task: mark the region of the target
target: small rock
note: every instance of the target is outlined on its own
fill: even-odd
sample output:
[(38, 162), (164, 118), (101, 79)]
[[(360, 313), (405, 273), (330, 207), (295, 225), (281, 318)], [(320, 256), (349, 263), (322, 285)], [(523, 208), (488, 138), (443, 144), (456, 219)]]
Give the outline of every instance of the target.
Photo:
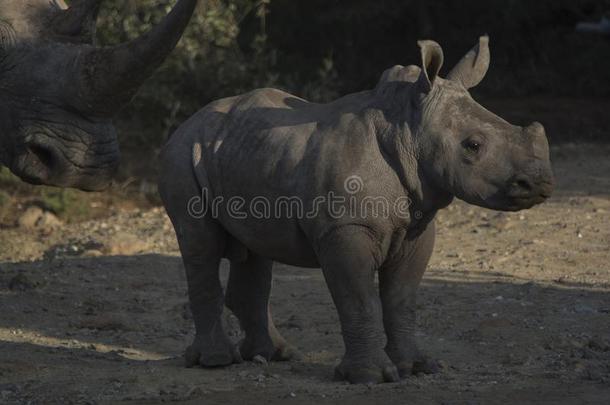
[(210, 392), (206, 390), (205, 390), (201, 387), (195, 387), (191, 389), (190, 389), (186, 395), (187, 400), (188, 399), (192, 399), (198, 397), (200, 397)]
[(574, 305), (574, 312), (577, 313), (596, 313), (597, 311), (593, 308), (587, 305), (579, 303), (578, 303)]
[(81, 255), (84, 257), (101, 257), (104, 255), (102, 251), (95, 249), (91, 249), (93, 250), (87, 250)]
[(49, 212), (44, 212), (43, 216), (42, 217), (39, 222), (39, 226), (44, 229), (53, 229), (58, 228), (62, 226), (63, 222), (54, 215), (53, 213)]
[(609, 375), (609, 369), (600, 364), (592, 363), (580, 363), (574, 370), (581, 375), (583, 379), (593, 381), (604, 381), (608, 379)]
[(412, 367), (412, 375), (429, 374), (436, 374), (440, 372), (443, 367), (439, 361), (432, 359), (424, 358), (426, 359), (422, 359), (414, 361)]
[(266, 366), (268, 365), (268, 361), (262, 356), (261, 355), (257, 355), (253, 357), (252, 361), (256, 364)]
[(26, 209), (26, 210), (17, 220), (19, 227), (24, 228), (30, 229), (35, 228), (38, 222), (43, 215), (43, 211), (40, 207), (33, 206)]
[(123, 232), (119, 232), (111, 239), (106, 247), (106, 251), (111, 255), (131, 255), (141, 253), (147, 249), (148, 245), (143, 241), (135, 235), (128, 233)]
[(46, 211), (39, 207), (35, 206), (30, 206), (17, 220), (19, 227), (26, 229), (34, 229), (51, 230), (60, 227), (62, 223), (53, 213)]
[(84, 240), (79, 240), (76, 239), (72, 240), (68, 240), (67, 243), (59, 244), (53, 246), (43, 253), (46, 260), (53, 260), (58, 258), (83, 256), (90, 257), (96, 257), (100, 255), (104, 245), (97, 241), (92, 239)]
[(14, 277), (10, 280), (8, 286), (10, 290), (15, 291), (23, 291), (32, 290), (38, 287), (40, 284), (39, 282), (32, 280), (22, 272)]
[(598, 359), (601, 357), (599, 353), (587, 347), (581, 349), (582, 358), (585, 359), (593, 360)]
[(587, 346), (591, 349), (600, 352), (605, 352), (610, 351), (610, 342), (609, 342), (604, 339), (600, 337), (592, 337), (587, 344)]
[(477, 330), (480, 335), (489, 337), (494, 336), (501, 335), (507, 331), (508, 329), (512, 327), (512, 323), (507, 319), (498, 317), (496, 313), (496, 316), (492, 318), (481, 321), (477, 329)]

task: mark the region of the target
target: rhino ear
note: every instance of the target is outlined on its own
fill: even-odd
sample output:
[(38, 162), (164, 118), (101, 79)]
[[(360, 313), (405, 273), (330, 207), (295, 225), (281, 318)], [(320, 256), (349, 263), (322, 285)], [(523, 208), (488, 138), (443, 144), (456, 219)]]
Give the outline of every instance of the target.
[(459, 82), (467, 89), (474, 87), (482, 81), (488, 69), (490, 61), (489, 41), (489, 37), (487, 35), (479, 37), (479, 43), (466, 54), (451, 71), (448, 75), (447, 79)]
[(429, 92), (432, 88), (442, 66), (444, 58), (442, 49), (440, 45), (434, 41), (430, 40), (421, 40), (417, 42), (420, 48), (422, 63), (422, 69), (418, 81), (423, 92)]
[(53, 30), (56, 34), (64, 39), (72, 42), (94, 44), (95, 40), (96, 26), (96, 22), (102, 0), (76, 0), (71, 2), (69, 8), (58, 12), (52, 21)]

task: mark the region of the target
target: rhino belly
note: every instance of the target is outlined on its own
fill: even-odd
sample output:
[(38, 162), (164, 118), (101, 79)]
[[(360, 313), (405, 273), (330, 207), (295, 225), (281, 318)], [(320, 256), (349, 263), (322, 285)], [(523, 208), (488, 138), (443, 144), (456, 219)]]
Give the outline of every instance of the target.
[(228, 252), (236, 257), (243, 257), (245, 254), (244, 250), (289, 265), (312, 268), (319, 267), (317, 257), (308, 239), (300, 229), (297, 221), (293, 220), (269, 219), (239, 219), (223, 217), (219, 221), (232, 237)]

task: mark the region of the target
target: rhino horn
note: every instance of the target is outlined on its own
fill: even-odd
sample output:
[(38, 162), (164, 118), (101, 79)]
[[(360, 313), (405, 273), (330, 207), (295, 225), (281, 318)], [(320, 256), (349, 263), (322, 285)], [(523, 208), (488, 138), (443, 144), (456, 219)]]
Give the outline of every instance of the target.
[(450, 72), (447, 76), (447, 79), (461, 83), (467, 89), (471, 88), (479, 84), (484, 77), (488, 69), (490, 61), (489, 40), (489, 36), (485, 35), (479, 38), (479, 43), (464, 56)]
[(79, 65), (80, 71), (80, 94), (92, 113), (103, 116), (108, 116), (112, 115), (129, 102), (143, 83), (161, 64), (177, 44), (190, 20), (198, 0), (180, 0), (169, 14), (156, 26), (148, 32), (129, 42), (112, 47), (100, 48), (91, 48), (83, 52)]
[(96, 22), (102, 0), (80, 0), (72, 2), (70, 8), (60, 10), (54, 17), (51, 22), (54, 33), (63, 39), (72, 42), (94, 44), (96, 31)]

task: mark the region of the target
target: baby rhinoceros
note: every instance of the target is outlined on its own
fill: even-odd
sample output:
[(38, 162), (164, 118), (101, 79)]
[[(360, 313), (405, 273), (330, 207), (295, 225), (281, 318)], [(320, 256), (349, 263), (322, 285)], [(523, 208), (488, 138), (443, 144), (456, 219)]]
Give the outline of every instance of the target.
[[(444, 59), (441, 47), (431, 40), (419, 41), (423, 66), (396, 66), (386, 71), (375, 89), (352, 94), (328, 104), (314, 104), (276, 89), (259, 89), (243, 95), (219, 100), (206, 106), (178, 129), (162, 152), (160, 192), (176, 232), (187, 275), (189, 297), (196, 328), (196, 338), (185, 354), (187, 365), (220, 366), (259, 356), (269, 359), (287, 359), (296, 352), (275, 329), (268, 306), (273, 261), (309, 268), (321, 267), (339, 315), (345, 347), (344, 358), (336, 369), (336, 376), (354, 383), (392, 382), (416, 370), (432, 371), (435, 363), (425, 361), (414, 342), (415, 295), (434, 246), (434, 215), (456, 197), (472, 204), (497, 210), (514, 211), (529, 208), (544, 201), (551, 194), (553, 181), (547, 140), (542, 125), (536, 122), (524, 128), (510, 124), (473, 101), (467, 90), (481, 81), (489, 65), (488, 37), (484, 37), (443, 79), (438, 74)], [(238, 317), (246, 335), (239, 349), (234, 347), (220, 324), (223, 303)], [(232, 262), (225, 298), (219, 277), (219, 262), (224, 257)], [(379, 279), (379, 292), (375, 286), (375, 272)]]

